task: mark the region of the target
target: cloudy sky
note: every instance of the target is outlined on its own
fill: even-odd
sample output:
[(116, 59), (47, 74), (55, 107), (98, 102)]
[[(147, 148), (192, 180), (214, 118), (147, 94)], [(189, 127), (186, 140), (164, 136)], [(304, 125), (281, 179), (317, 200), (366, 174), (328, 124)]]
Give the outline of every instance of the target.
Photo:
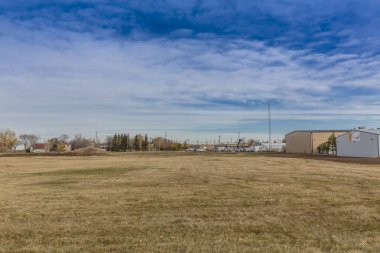
[(237, 136), (237, 132), (248, 138), (267, 138), (267, 102), (272, 103), (273, 131), (277, 139), (293, 129), (321, 129), (338, 128), (349, 129), (361, 125), (380, 128), (380, 2), (376, 0), (315, 0), (311, 1), (297, 0), (185, 0), (80, 0), (0, 0), (0, 128), (11, 128), (20, 133), (35, 133), (44, 137), (81, 133), (93, 137), (98, 130), (100, 137), (116, 132), (145, 133), (152, 135), (164, 135), (165, 130), (171, 138), (198, 140), (216, 139), (219, 134), (226, 141)]

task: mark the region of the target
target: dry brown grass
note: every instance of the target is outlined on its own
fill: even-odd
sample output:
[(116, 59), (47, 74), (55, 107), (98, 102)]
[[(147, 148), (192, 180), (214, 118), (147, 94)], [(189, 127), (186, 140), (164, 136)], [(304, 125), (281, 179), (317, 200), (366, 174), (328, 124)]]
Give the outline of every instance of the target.
[(295, 158), (232, 154), (196, 155), (129, 154), (91, 157), (0, 157), (0, 252), (308, 252), (380, 252), (380, 165), (366, 165)]

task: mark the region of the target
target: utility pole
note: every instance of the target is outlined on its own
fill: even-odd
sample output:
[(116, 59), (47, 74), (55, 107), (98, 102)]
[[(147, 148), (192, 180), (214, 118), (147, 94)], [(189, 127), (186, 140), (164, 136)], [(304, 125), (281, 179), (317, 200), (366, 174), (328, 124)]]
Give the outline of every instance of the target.
[(268, 122), (269, 138), (268, 144), (269, 149), (268, 151), (270, 152), (272, 148), (272, 142), (271, 144), (272, 140), (271, 125), (271, 110), (270, 101), (268, 104)]

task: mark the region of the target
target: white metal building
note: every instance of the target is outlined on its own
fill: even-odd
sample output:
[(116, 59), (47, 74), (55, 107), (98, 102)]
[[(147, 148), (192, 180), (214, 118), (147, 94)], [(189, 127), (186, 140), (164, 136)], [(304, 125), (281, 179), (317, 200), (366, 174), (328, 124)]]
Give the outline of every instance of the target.
[(361, 129), (359, 130), (353, 130), (337, 137), (337, 156), (354, 157), (380, 157), (380, 129)]
[(261, 143), (261, 146), (260, 151), (266, 152), (269, 151), (270, 148), (272, 152), (283, 152), (285, 150), (286, 144), (284, 143), (271, 143), (271, 145), (268, 144), (270, 143)]

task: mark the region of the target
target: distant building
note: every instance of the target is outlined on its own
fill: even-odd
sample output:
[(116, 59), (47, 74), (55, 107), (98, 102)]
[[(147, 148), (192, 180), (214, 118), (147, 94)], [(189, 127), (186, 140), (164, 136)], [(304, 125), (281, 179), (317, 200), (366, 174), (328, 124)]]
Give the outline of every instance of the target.
[(348, 130), (306, 130), (302, 131), (294, 131), (290, 133), (286, 134), (285, 138), (286, 144), (286, 153), (297, 153), (314, 154), (318, 154), (318, 146), (323, 143), (326, 142), (331, 135), (335, 135), (337, 137), (348, 132)]
[(46, 152), (46, 147), (47, 147), (45, 143), (36, 143), (32, 149), (31, 150), (32, 152), (37, 153), (42, 153)]
[(263, 152), (268, 152), (270, 150), (272, 152), (283, 152), (285, 151), (286, 143), (271, 143), (271, 145), (268, 144), (270, 143), (261, 143), (260, 148), (259, 150)]
[(346, 133), (338, 137), (337, 138), (337, 156), (354, 157), (380, 157), (380, 129), (367, 129), (369, 130), (361, 129), (358, 130), (353, 130)]
[(110, 145), (109, 143), (102, 143), (97, 147), (104, 150), (108, 150)]
[(215, 145), (214, 150), (218, 152), (233, 151), (245, 151), (245, 149), (249, 148), (248, 144), (246, 143), (240, 143), (238, 149), (238, 144), (236, 143), (232, 143), (234, 144), (223, 144)]
[(216, 145), (215, 147), (215, 151), (218, 152), (223, 152), (227, 150), (226, 145)]
[(213, 151), (215, 149), (215, 145), (209, 144), (201, 144), (199, 148), (198, 146), (199, 149), (204, 149), (206, 151)]

